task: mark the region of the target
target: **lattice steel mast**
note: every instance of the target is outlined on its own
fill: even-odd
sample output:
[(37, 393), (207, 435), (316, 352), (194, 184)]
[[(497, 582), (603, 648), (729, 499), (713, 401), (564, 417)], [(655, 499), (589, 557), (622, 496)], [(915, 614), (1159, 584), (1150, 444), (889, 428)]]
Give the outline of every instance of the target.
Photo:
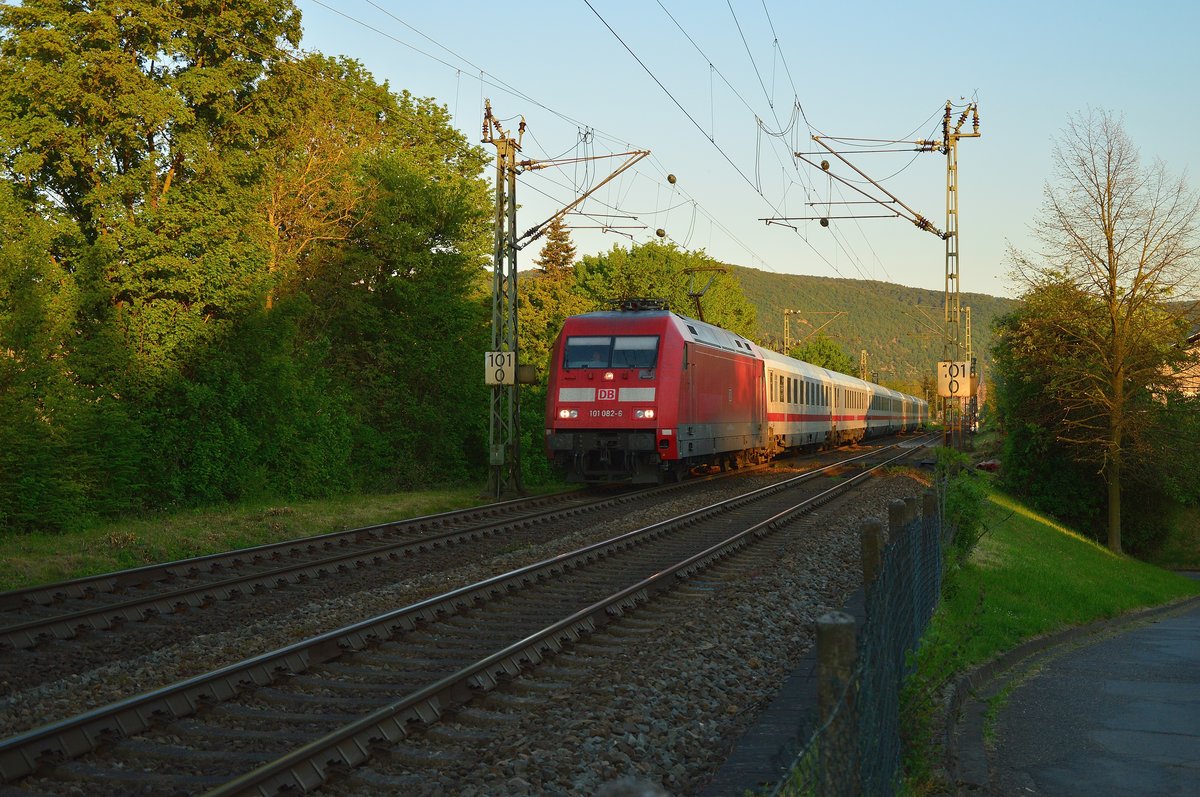
[[(939, 141), (917, 140), (919, 150), (930, 151), (938, 150), (947, 156), (945, 256), (945, 310), (944, 319), (947, 326), (949, 356), (957, 358), (963, 345), (961, 325), (959, 246), (959, 227), (957, 147), (959, 139), (980, 137), (977, 103), (971, 103), (965, 108), (952, 128), (952, 104), (947, 100), (943, 118), (943, 138)], [(970, 133), (963, 133), (962, 128), (969, 115), (972, 119), (974, 130)]]
[[(649, 154), (646, 149), (584, 158), (517, 161), (526, 124), (522, 117), (515, 140), (493, 114), (490, 100), (485, 100), (482, 142), (496, 146), (496, 199), (493, 259), (493, 282), (492, 347), (485, 360), (485, 378), (492, 387), (490, 405), (488, 494), (498, 498), (507, 492), (523, 492), (520, 463), (519, 384), (536, 381), (532, 367), (518, 365), (518, 251), (541, 236), (548, 226), (581, 204), (586, 198)], [(603, 179), (544, 221), (517, 236), (516, 177), (522, 171), (604, 158), (625, 158), (624, 162)]]
[(523, 492), (520, 462), (519, 391), (515, 376), (518, 353), (517, 307), (516, 156), (520, 150), (525, 124), (524, 118), (520, 122), (517, 139), (512, 138), (495, 117), (488, 99), (485, 103), (482, 142), (496, 146), (495, 226), (493, 256), (492, 325), (492, 352), (511, 352), (512, 378), (510, 383), (492, 385), (490, 405), (488, 494), (497, 498), (507, 492)]
[[(960, 293), (958, 176), (957, 149), (959, 139), (980, 137), (977, 103), (972, 102), (964, 109), (952, 128), (952, 103), (947, 100), (943, 118), (943, 138), (939, 141), (917, 140), (918, 148), (924, 151), (938, 150), (947, 156), (945, 258), (945, 314), (946, 338), (943, 358), (949, 360), (959, 360), (966, 345), (965, 361), (971, 363), (969, 331), (964, 341)], [(949, 398), (944, 403), (945, 425), (948, 429), (958, 428), (960, 440), (964, 440), (962, 399)], [(973, 119), (972, 133), (963, 133), (962, 128), (969, 115)], [(954, 410), (958, 410), (958, 418), (950, 418)]]

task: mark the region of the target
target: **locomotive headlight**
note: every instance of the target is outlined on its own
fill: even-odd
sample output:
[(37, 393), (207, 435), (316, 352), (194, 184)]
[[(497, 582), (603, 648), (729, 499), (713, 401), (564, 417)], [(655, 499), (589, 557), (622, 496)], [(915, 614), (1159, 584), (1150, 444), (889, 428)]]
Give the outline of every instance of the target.
[(578, 417), (578, 409), (560, 409), (558, 415), (562, 419), (569, 419)]
[(655, 417), (655, 409), (639, 409), (635, 411), (635, 417), (641, 419), (651, 419)]
[(605, 381), (613, 381), (615, 377), (613, 372), (609, 371), (606, 371), (603, 377)]

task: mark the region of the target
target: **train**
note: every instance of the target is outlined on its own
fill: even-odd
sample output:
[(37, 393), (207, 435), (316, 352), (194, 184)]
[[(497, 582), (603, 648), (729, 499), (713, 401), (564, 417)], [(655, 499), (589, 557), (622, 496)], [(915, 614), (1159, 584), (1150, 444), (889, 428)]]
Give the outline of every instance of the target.
[(928, 406), (925, 400), (773, 352), (721, 327), (674, 313), (662, 300), (632, 299), (617, 303), (613, 309), (567, 317), (552, 350), (546, 406), (545, 443), (547, 457), (565, 468), (569, 482), (647, 484), (678, 480), (695, 469), (725, 468), (765, 462), (789, 449), (818, 448), (858, 442), (865, 438), (915, 431), (928, 421)]

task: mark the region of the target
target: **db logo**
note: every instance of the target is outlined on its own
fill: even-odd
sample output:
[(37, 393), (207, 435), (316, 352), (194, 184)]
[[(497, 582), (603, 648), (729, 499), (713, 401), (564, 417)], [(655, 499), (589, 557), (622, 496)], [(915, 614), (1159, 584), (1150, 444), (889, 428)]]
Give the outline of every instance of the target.
[(612, 388), (608, 388), (606, 389), (600, 389), (597, 391), (598, 395), (598, 400), (617, 400), (617, 390)]

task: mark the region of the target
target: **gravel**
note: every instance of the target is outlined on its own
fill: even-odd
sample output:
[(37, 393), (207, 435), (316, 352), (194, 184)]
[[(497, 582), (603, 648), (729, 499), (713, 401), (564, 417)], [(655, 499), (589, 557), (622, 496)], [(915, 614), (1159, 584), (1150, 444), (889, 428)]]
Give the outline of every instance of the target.
[[(664, 605), (645, 608), (553, 658), (526, 675), (400, 746), (400, 751), (330, 784), (326, 790), (337, 795), (578, 795), (693, 794), (710, 779), (735, 742), (811, 644), (815, 617), (841, 606), (860, 583), (858, 529), (866, 517), (886, 519), (889, 501), (918, 494), (927, 486), (910, 474), (873, 479), (853, 494), (795, 522), (786, 533), (771, 538), (757, 564), (722, 566), (696, 577), (702, 584), (681, 590)], [(0, 701), (0, 736), (5, 736), (209, 669), (287, 645), (307, 635), (392, 610), (453, 587), (478, 580), (719, 500), (723, 493), (744, 492), (796, 472), (779, 468), (714, 484), (700, 493), (675, 497), (632, 519), (587, 526), (554, 542), (385, 587), (302, 605), (285, 617), (145, 652), (120, 662), (12, 694)], [(436, 753), (437, 768), (408, 768), (404, 762), (421, 758)]]

